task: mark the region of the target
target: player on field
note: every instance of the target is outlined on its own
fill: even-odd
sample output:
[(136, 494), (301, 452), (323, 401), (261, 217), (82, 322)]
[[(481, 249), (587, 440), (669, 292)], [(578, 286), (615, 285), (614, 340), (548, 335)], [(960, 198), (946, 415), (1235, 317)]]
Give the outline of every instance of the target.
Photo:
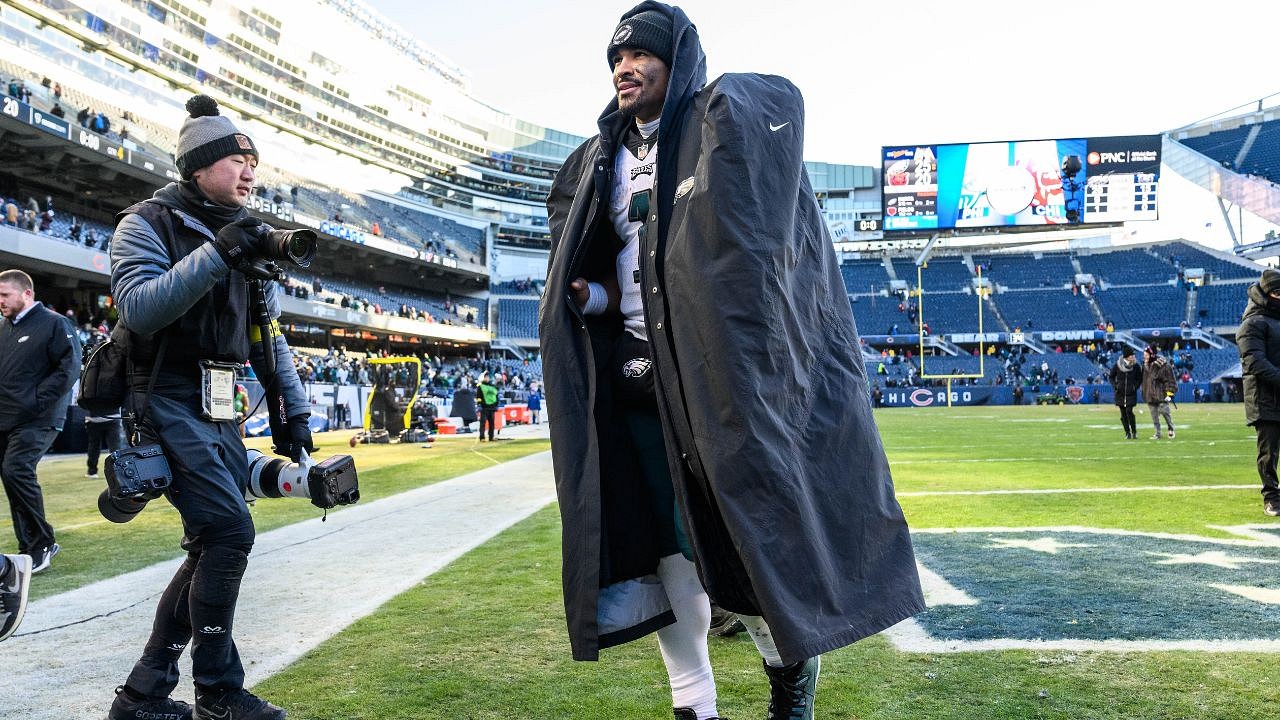
[(554, 461), (563, 525), (563, 583), (574, 658), (595, 661), (601, 649), (657, 632), (677, 718), (692, 720), (717, 716), (716, 687), (706, 648), (712, 601), (741, 618), (761, 654), (771, 690), (768, 718), (811, 719), (821, 653), (853, 643), (924, 609), (911, 543), (874, 422), (857, 334), (832, 244), (802, 162), (804, 111), (795, 86), (776, 76), (730, 74), (706, 84), (705, 60), (695, 27), (680, 9), (649, 0), (629, 11), (614, 30), (606, 50), (615, 96), (598, 120), (600, 131), (569, 156), (553, 183), (548, 206), (553, 244), (540, 328)]

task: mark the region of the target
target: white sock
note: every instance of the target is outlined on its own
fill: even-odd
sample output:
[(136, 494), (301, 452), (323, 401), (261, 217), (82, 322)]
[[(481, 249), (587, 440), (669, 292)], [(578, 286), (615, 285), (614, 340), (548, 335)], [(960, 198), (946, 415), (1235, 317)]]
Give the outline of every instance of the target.
[(762, 617), (754, 616), (738, 615), (739, 618), (752, 638), (760, 654), (767, 664), (773, 667), (782, 667), (784, 664), (781, 659), (775, 643), (768, 626)]
[(717, 716), (715, 683), (708, 652), (707, 639), (711, 616), (709, 599), (702, 586), (693, 563), (679, 553), (660, 559), (657, 573), (664, 586), (677, 622), (657, 631), (659, 647), (668, 673), (672, 692), (673, 707), (693, 709), (700, 720)]

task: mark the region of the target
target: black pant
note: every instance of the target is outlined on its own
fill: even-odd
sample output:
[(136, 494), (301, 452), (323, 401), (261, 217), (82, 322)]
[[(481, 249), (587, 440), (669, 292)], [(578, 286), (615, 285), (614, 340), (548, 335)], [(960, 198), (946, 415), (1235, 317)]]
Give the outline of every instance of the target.
[(1122, 423), (1127, 436), (1136, 436), (1137, 432), (1136, 427), (1136, 419), (1134, 411), (1134, 406), (1131, 405), (1127, 406), (1119, 406)]
[(175, 688), (179, 678), (177, 660), (190, 642), (193, 679), (198, 689), (235, 689), (243, 686), (244, 670), (232, 633), (241, 580), (256, 533), (243, 495), (248, 473), (246, 453), (235, 422), (209, 422), (199, 419), (199, 386), (167, 388), (168, 396), (152, 395), (147, 412), (147, 427), (164, 429), (161, 435), (144, 428), (141, 436), (144, 443), (161, 441), (174, 478), (165, 498), (180, 512), (184, 533), (182, 546), (189, 554), (162, 595), (155, 614), (151, 635), (126, 684), (139, 694), (151, 697), (167, 697)]
[(54, 441), (59, 431), (51, 427), (21, 426), (0, 432), (0, 475), (8, 501), (15, 533), (18, 541), (18, 552), (36, 557), (42, 550), (54, 543), (54, 530), (45, 517), (42, 492), (37, 480), (36, 465)]
[(485, 433), (486, 424), (488, 428), (488, 439), (493, 442), (496, 422), (496, 407), (481, 407), (480, 409), (480, 426), (479, 433), (482, 439)]
[(1277, 461), (1280, 456), (1280, 422), (1260, 421), (1255, 424), (1257, 439), (1257, 466), (1262, 485), (1261, 492), (1265, 500), (1271, 500), (1280, 501), (1280, 482), (1277, 478)]
[(89, 474), (97, 474), (98, 470), (100, 450), (105, 447), (111, 452), (121, 449), (124, 445), (124, 434), (122, 422), (119, 418), (108, 422), (94, 422), (86, 421), (85, 426), (87, 438), (87, 470)]

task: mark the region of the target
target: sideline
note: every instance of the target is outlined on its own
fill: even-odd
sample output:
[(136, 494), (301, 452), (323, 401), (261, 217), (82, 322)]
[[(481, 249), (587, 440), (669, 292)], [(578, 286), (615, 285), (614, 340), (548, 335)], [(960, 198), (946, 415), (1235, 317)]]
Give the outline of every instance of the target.
[[(313, 648), (475, 547), (555, 500), (550, 451), (546, 451), (331, 514), (326, 523), (316, 518), (258, 535), (242, 587), (234, 631), (250, 687), (282, 669)], [(114, 695), (140, 653), (150, 629), (158, 597), (182, 559), (178, 558), (31, 603), (20, 632), (0, 646), (0, 675), (6, 688), (0, 695), (0, 718), (35, 720), (105, 716)], [(182, 680), (173, 696), (192, 701), (189, 654), (183, 653)]]

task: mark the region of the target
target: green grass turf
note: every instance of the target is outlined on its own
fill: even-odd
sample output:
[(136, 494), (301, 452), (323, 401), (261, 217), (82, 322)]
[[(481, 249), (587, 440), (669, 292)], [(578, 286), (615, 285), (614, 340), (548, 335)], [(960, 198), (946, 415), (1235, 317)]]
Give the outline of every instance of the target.
[[(520, 523), (366, 617), (256, 688), (299, 720), (329, 718), (670, 718), (669, 690), (653, 636), (607, 651), (599, 664), (570, 661), (559, 584), (559, 515), (553, 506)], [(1275, 655), (1242, 653), (1009, 651), (937, 655), (899, 652), (882, 636), (825, 655), (817, 712), (823, 718), (1081, 719), (1248, 720), (1276, 717), (1280, 691), (1272, 681)], [(1050, 407), (889, 410), (877, 412), (899, 492), (1007, 488), (1115, 487), (1256, 483), (1250, 430), (1243, 425), (1241, 406), (1185, 406), (1174, 416), (1181, 429), (1174, 442), (1146, 440), (1124, 441), (1113, 407)], [(903, 506), (913, 527), (1082, 525), (1213, 534), (1205, 525), (1277, 522), (1263, 516), (1257, 489), (1126, 493), (903, 497)], [(763, 717), (768, 694), (756, 651), (745, 636), (710, 641), (723, 716), (737, 720)]]
[[(39, 464), (38, 475), (44, 494), (46, 511), (62, 549), (50, 569), (32, 579), (31, 598), (38, 599), (179, 556), (182, 531), (178, 513), (163, 498), (152, 502), (131, 522), (119, 525), (104, 520), (97, 509), (97, 497), (106, 485), (100, 470), (98, 479), (85, 478), (85, 458), (79, 455), (47, 460)], [(353, 448), (347, 442), (355, 431), (340, 431), (315, 435), (319, 449), (315, 455), (319, 460), (334, 454), (351, 454), (356, 459), (362, 503), (484, 468), (549, 448), (547, 440), (516, 440), (480, 444), (471, 437), (450, 438), (444, 435), (427, 450), (417, 444), (359, 445)], [(318, 516), (322, 512), (304, 500), (287, 498), (257, 501), (251, 510), (258, 533)], [(0, 521), (0, 547), (9, 553), (17, 550), (7, 512)], [(269, 438), (250, 438), (246, 445), (270, 453)]]

